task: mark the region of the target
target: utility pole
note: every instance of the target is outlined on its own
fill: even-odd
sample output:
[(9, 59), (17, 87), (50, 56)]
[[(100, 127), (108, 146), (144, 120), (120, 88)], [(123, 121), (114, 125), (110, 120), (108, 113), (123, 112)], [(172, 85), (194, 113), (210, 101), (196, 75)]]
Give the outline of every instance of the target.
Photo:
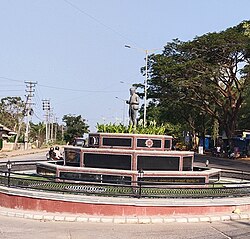
[(54, 135), (55, 143), (57, 140), (57, 129), (58, 123), (58, 119), (59, 118), (55, 117), (55, 130)]
[(144, 89), (144, 113), (143, 117), (144, 127), (148, 126), (147, 125), (147, 120), (146, 116), (147, 112), (146, 114), (147, 108), (147, 90), (148, 74), (148, 50), (145, 50), (145, 74)]
[(54, 140), (53, 136), (54, 120), (53, 107), (49, 113), (50, 115), (49, 114), (50, 124), (50, 139), (52, 143)]
[(33, 103), (32, 102), (32, 97), (34, 97), (35, 87), (35, 86), (37, 83), (38, 82), (25, 81), (26, 87), (26, 89), (27, 95), (25, 95), (26, 97), (25, 107), (26, 125), (26, 129), (24, 137), (24, 143), (25, 143), (24, 147), (26, 151), (28, 148), (29, 135), (30, 127), (30, 117), (32, 114), (33, 109), (32, 108), (31, 106), (35, 104)]
[(50, 100), (46, 99), (42, 100), (43, 111), (44, 110), (45, 112), (45, 117), (46, 133), (46, 144), (48, 144), (49, 140), (49, 128), (50, 108), (51, 110), (50, 104)]
[(123, 109), (122, 120), (124, 126), (126, 122), (125, 121), (125, 116), (126, 104), (126, 100), (118, 97), (116, 96), (115, 98), (120, 100), (123, 101)]
[(62, 142), (64, 139), (64, 126), (62, 124), (61, 128), (62, 132)]

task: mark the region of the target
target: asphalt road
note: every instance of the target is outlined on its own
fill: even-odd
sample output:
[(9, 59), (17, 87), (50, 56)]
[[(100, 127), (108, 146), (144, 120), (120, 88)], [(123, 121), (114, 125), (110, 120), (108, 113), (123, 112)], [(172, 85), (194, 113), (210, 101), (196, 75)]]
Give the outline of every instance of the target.
[(207, 159), (209, 160), (209, 167), (214, 168), (226, 169), (233, 170), (237, 170), (246, 172), (250, 172), (250, 159), (233, 159), (214, 157), (206, 155), (201, 155), (197, 154), (196, 153), (194, 163), (195, 161), (195, 165), (204, 167)]
[[(194, 161), (196, 166), (205, 166), (205, 163), (208, 158), (209, 162), (209, 167), (216, 168), (245, 171), (246, 172), (250, 172), (250, 159), (248, 160), (244, 160), (236, 159), (236, 160), (225, 158), (220, 158), (204, 155), (195, 154), (195, 159)], [(4, 159), (1, 159), (1, 161), (6, 161), (9, 159), (12, 161), (16, 161), (31, 160), (33, 161), (46, 160), (46, 152), (41, 152), (39, 153), (32, 154), (26, 155), (22, 155), (13, 157), (9, 157)]]
[(217, 222), (215, 223), (180, 223), (158, 224), (108, 224), (102, 223), (98, 224), (94, 223), (79, 223), (75, 222), (71, 223), (63, 222), (49, 222), (37, 221), (26, 219), (3, 217), (0, 216), (0, 238), (3, 239), (51, 239), (49, 238), (58, 239), (120, 239), (124, 238), (135, 239), (141, 238), (146, 239), (219, 239), (231, 238), (238, 239), (245, 239), (250, 238), (250, 221)]
[(24, 155), (23, 155), (8, 157), (0, 160), (3, 161), (7, 161), (9, 159), (11, 161), (21, 161), (30, 160), (34, 161), (41, 160), (46, 160), (46, 152), (41, 152), (32, 154)]

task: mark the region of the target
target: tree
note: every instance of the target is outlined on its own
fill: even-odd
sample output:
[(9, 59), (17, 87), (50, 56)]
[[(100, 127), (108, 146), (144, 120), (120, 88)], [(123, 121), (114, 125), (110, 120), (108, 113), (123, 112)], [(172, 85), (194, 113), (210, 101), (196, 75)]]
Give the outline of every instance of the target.
[(4, 97), (6, 98), (2, 98), (0, 102), (0, 122), (2, 122), (8, 127), (15, 131), (17, 130), (20, 120), (21, 119), (23, 118), (24, 114), (25, 105), (21, 98), (19, 97)]
[(29, 136), (31, 141), (35, 142), (37, 139), (38, 143), (38, 147), (40, 147), (44, 141), (45, 139), (46, 129), (46, 125), (44, 123), (40, 122), (37, 124), (35, 124), (31, 122), (30, 125), (30, 134)]
[(85, 123), (85, 119), (83, 119), (81, 115), (75, 116), (69, 114), (63, 116), (63, 122), (67, 123), (66, 124), (66, 130), (64, 134), (64, 138), (66, 141), (67, 142), (72, 143), (75, 137), (82, 137), (84, 133), (88, 133), (90, 131), (88, 130), (89, 126)]
[(150, 71), (149, 88), (149, 98), (157, 99), (162, 110), (167, 106), (166, 111), (175, 109), (177, 117), (181, 115), (178, 120), (186, 118), (186, 122), (193, 115), (192, 119), (199, 120), (199, 115), (207, 115), (211, 118), (211, 122), (218, 121), (221, 128), (230, 140), (233, 135), (237, 125), (240, 110), (245, 99), (250, 86), (250, 51), (249, 22), (243, 22), (237, 26), (218, 33), (210, 33), (195, 38), (191, 41), (185, 42), (176, 39), (166, 45), (162, 54), (150, 56), (148, 66)]
[(0, 122), (1, 122), (5, 125), (10, 128), (17, 133), (15, 140), (15, 144), (14, 147), (15, 149), (19, 138), (24, 125), (23, 121), (25, 114), (25, 104), (21, 98), (22, 97), (6, 97), (1, 99), (0, 104)]

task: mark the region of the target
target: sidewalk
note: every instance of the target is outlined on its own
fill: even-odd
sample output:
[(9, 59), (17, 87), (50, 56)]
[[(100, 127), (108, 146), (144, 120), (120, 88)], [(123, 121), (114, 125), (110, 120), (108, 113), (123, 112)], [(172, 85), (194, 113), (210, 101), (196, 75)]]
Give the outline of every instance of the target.
[(55, 213), (50, 213), (39, 211), (27, 211), (19, 209), (12, 209), (0, 207), (0, 215), (4, 216), (27, 219), (45, 221), (70, 222), (93, 223), (103, 223), (126, 224), (146, 224), (169, 223), (187, 223), (210, 222), (227, 221), (246, 220), (250, 220), (250, 212), (240, 212), (236, 213), (226, 214), (201, 215), (184, 215), (162, 216), (157, 216), (147, 217), (139, 216), (141, 217), (133, 216), (125, 217), (118, 216), (114, 217), (100, 216), (93, 216), (81, 214)]

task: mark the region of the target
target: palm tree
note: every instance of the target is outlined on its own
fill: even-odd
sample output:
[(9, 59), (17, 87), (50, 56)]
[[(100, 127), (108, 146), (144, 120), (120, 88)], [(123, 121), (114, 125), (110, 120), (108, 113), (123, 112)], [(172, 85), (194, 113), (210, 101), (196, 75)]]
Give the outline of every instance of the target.
[(38, 143), (38, 147), (39, 147), (44, 143), (45, 139), (46, 135), (45, 137), (46, 131), (46, 126), (43, 122), (39, 122), (38, 124), (31, 123), (30, 126), (30, 141), (33, 142), (37, 141)]

